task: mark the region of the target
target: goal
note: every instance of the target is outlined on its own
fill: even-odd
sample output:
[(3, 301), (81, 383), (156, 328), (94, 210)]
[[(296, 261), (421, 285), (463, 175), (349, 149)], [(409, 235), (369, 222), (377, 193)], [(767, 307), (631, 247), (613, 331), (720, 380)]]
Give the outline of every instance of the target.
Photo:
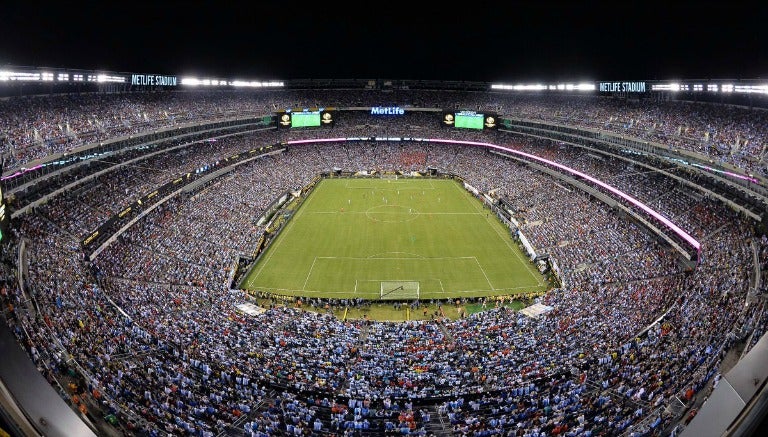
[(419, 281), (380, 281), (380, 300), (412, 300), (420, 298), (420, 288)]
[(398, 174), (393, 172), (384, 172), (380, 173), (380, 179), (394, 180), (398, 180)]

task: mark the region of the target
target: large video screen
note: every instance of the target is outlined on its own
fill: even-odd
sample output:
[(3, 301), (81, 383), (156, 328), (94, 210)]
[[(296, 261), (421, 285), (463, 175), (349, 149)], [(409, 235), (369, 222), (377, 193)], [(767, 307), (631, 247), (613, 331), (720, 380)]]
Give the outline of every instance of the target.
[(484, 114), (468, 111), (455, 112), (455, 127), (460, 128), (474, 129), (481, 130), (484, 128)]
[(329, 127), (334, 124), (334, 108), (320, 108), (318, 109), (297, 109), (278, 111), (276, 115), (277, 128), (306, 128), (324, 126)]
[(495, 129), (497, 126), (497, 118), (496, 114), (480, 113), (474, 111), (462, 110), (463, 111), (447, 112), (443, 113), (442, 125), (463, 129), (473, 129), (477, 130), (490, 129)]
[(291, 122), (291, 128), (304, 127), (315, 127), (321, 125), (321, 115), (320, 111), (310, 111), (308, 112), (296, 112), (292, 113)]

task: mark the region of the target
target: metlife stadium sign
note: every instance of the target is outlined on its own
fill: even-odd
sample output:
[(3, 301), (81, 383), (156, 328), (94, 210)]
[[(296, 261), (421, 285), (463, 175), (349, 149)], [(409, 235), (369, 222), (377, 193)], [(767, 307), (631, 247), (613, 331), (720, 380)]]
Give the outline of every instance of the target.
[(600, 92), (611, 92), (634, 93), (644, 93), (647, 91), (646, 82), (599, 82), (599, 86), (598, 88)]
[(370, 115), (405, 115), (405, 109), (398, 107), (371, 107)]
[(148, 86), (177, 86), (177, 77), (175, 76), (154, 75), (138, 74), (131, 74), (131, 85)]

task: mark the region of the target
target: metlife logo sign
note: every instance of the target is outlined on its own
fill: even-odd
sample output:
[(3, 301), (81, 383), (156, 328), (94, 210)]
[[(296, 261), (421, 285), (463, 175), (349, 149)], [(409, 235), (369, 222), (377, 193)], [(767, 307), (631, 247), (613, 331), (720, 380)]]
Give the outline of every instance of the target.
[(371, 107), (370, 115), (404, 115), (406, 111), (402, 108), (398, 107)]

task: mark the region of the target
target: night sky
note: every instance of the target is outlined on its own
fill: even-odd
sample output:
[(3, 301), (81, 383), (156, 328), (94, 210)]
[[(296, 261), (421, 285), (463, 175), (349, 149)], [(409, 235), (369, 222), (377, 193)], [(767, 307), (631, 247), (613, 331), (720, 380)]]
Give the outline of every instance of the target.
[(341, 2), (281, 2), (107, 1), (83, 1), (41, 2), (31, 1), (5, 2), (0, 13), (0, 65), (77, 68), (127, 72), (208, 76), (236, 79), (367, 78), (458, 80), (480, 81), (726, 79), (768, 78), (768, 2), (717, 2), (697, 1), (637, 2), (541, 1), (531, 2), (460, 0), (442, 3), (413, 2), (357, 1), (352, 8)]

